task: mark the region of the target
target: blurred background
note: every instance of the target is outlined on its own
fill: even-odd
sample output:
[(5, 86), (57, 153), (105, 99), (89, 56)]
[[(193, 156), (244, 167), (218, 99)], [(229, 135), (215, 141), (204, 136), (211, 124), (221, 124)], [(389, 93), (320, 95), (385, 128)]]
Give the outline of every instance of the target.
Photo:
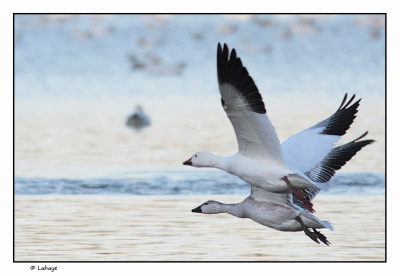
[[(207, 150), (222, 155), (235, 154), (237, 147), (233, 130), (220, 104), (216, 72), (216, 51), (218, 42), (227, 43), (230, 48), (235, 48), (257, 85), (264, 99), (269, 116), (276, 129), (281, 141), (331, 115), (339, 106), (345, 93), (363, 98), (358, 117), (342, 143), (350, 141), (369, 129), (369, 137), (379, 141), (359, 154), (364, 156), (344, 167), (353, 171), (384, 171), (385, 19), (382, 15), (99, 15), (15, 15), (15, 167), (15, 176), (62, 177), (117, 176), (121, 173), (144, 168), (182, 168), (181, 164), (196, 151)], [(139, 133), (126, 126), (127, 117), (133, 114), (137, 105), (141, 105), (152, 124)]]
[[(363, 149), (332, 179), (330, 194), (343, 194), (384, 195), (385, 188), (385, 15), (163, 15), (50, 15), (35, 15), (15, 14), (14, 19), (14, 59), (15, 195), (43, 195), (184, 195), (235, 194), (244, 199), (250, 188), (238, 178), (216, 170), (187, 168), (181, 164), (197, 151), (210, 151), (218, 155), (228, 156), (237, 152), (237, 144), (233, 129), (220, 103), (216, 70), (216, 55), (218, 42), (234, 48), (256, 83), (264, 100), (268, 115), (282, 141), (334, 114), (346, 93), (362, 99), (355, 122), (339, 144), (347, 143), (369, 130), (368, 138), (377, 141)], [(34, 198), (20, 206), (21, 212), (36, 205)], [(20, 256), (31, 256), (27, 248)], [(28, 236), (23, 244), (31, 246)], [(200, 204), (197, 200), (188, 210)], [(61, 218), (71, 216), (59, 213)], [(380, 231), (378, 240), (384, 240)], [(54, 206), (53, 202), (41, 207)]]

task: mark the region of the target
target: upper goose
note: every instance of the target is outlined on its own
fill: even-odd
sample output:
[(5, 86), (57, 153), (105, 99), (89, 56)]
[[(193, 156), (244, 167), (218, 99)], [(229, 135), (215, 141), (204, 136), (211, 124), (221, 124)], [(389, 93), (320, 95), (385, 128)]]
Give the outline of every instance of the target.
[[(348, 128), (354, 119), (359, 101), (347, 108), (354, 97), (342, 108), (337, 111), (334, 115), (309, 129), (290, 138), (284, 143), (285, 153), (283, 151), (274, 128), (268, 118), (262, 98), (253, 80), (233, 49), (229, 57), (229, 50), (226, 43), (223, 49), (218, 43), (217, 60), (217, 68), (219, 87), (223, 107), (234, 128), (238, 142), (239, 152), (229, 157), (220, 157), (207, 152), (198, 152), (182, 164), (200, 167), (215, 167), (235, 175), (254, 186), (271, 192), (280, 193), (292, 192), (297, 195), (301, 200), (305, 200), (298, 189), (307, 189), (311, 191), (317, 191), (321, 188), (300, 170), (294, 170), (293, 165), (285, 159), (304, 155), (307, 164), (311, 163), (310, 169), (325, 157)], [(308, 139), (309, 141), (297, 147), (292, 146), (300, 139)], [(338, 119), (343, 120), (342, 116), (347, 119), (345, 124), (338, 124)], [(313, 153), (309, 161), (310, 147)], [(304, 202), (307, 206), (311, 203)]]
[(232, 50), (230, 57), (227, 45), (222, 48), (218, 43), (217, 62), (218, 81), (222, 104), (234, 128), (238, 142), (239, 152), (231, 157), (220, 157), (207, 152), (197, 152), (183, 164), (199, 167), (215, 167), (237, 176), (243, 180), (257, 187), (271, 192), (284, 193), (301, 189), (319, 190), (320, 188), (307, 178), (293, 171), (286, 165), (280, 144), (274, 128), (268, 118), (262, 98), (253, 80), (249, 75), (246, 68), (242, 64), (241, 59), (237, 58), (235, 49)]

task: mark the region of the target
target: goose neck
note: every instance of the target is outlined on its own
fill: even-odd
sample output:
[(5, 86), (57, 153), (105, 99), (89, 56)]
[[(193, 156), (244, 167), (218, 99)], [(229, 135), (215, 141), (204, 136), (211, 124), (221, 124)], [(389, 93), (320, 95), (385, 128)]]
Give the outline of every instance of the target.
[(241, 207), (241, 206), (240, 202), (239, 204), (224, 204), (221, 206), (221, 210), (223, 213), (227, 213), (237, 217), (244, 217), (244, 213)]
[(226, 171), (227, 169), (227, 162), (226, 157), (218, 156), (216, 156), (214, 155), (211, 161), (212, 167), (220, 169)]

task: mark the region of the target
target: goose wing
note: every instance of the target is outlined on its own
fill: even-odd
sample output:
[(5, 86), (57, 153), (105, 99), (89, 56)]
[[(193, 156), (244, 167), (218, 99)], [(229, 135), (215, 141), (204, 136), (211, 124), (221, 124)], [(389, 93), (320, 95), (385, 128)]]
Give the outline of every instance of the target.
[(336, 171), (346, 164), (353, 156), (365, 146), (374, 142), (375, 141), (370, 139), (359, 141), (359, 140), (365, 137), (368, 133), (368, 131), (364, 133), (364, 134), (350, 142), (340, 146), (333, 148), (324, 158), (320, 163), (316, 165), (310, 170), (304, 173), (305, 175), (315, 182), (320, 183), (325, 183), (329, 181), (334, 175)]
[(242, 155), (257, 158), (268, 159), (283, 164), (284, 161), (279, 140), (274, 128), (268, 118), (264, 103), (256, 85), (246, 69), (242, 64), (241, 59), (237, 57), (235, 49), (232, 50), (229, 56), (229, 50), (226, 44), (222, 47), (218, 43), (217, 60), (217, 67), (219, 88), (221, 95), (221, 99), (222, 105), (233, 126), (238, 142), (239, 151)]
[[(308, 177), (314, 182), (319, 183), (326, 183), (334, 176), (335, 172), (343, 166), (359, 151), (365, 146), (374, 142), (375, 141), (370, 139), (358, 141), (365, 137), (369, 132), (365, 132), (364, 134), (350, 142), (340, 146), (333, 148), (323, 159), (320, 163), (316, 165), (310, 170), (303, 173)], [(302, 190), (305, 194), (305, 199), (311, 201), (316, 195), (319, 192), (315, 190), (309, 190), (306, 189)], [(303, 207), (302, 200), (298, 199), (294, 194), (293, 199), (294, 204)]]
[(332, 149), (334, 146), (346, 132), (355, 119), (358, 107), (361, 99), (350, 105), (356, 96), (354, 95), (346, 103), (347, 97), (346, 93), (343, 100), (338, 110), (333, 115), (317, 124), (297, 134), (290, 137), (282, 143), (282, 150), (285, 162), (290, 169), (294, 171), (306, 172), (312, 169), (315, 165), (319, 164)]

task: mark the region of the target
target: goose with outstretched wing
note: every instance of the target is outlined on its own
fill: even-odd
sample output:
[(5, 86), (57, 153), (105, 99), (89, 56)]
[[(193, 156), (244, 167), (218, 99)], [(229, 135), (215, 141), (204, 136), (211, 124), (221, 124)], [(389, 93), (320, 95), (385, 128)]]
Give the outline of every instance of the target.
[(205, 152), (197, 152), (183, 164), (199, 167), (215, 167), (237, 176), (252, 185), (271, 192), (282, 193), (303, 188), (314, 190), (321, 189), (306, 178), (290, 170), (285, 162), (280, 143), (274, 128), (268, 118), (262, 98), (253, 80), (249, 75), (246, 68), (242, 64), (241, 60), (236, 55), (235, 49), (233, 49), (229, 58), (229, 49), (225, 43), (223, 50), (219, 43), (217, 57), (217, 65), (219, 88), (223, 107), (235, 130), (239, 149), (238, 153), (229, 157), (221, 157)]

